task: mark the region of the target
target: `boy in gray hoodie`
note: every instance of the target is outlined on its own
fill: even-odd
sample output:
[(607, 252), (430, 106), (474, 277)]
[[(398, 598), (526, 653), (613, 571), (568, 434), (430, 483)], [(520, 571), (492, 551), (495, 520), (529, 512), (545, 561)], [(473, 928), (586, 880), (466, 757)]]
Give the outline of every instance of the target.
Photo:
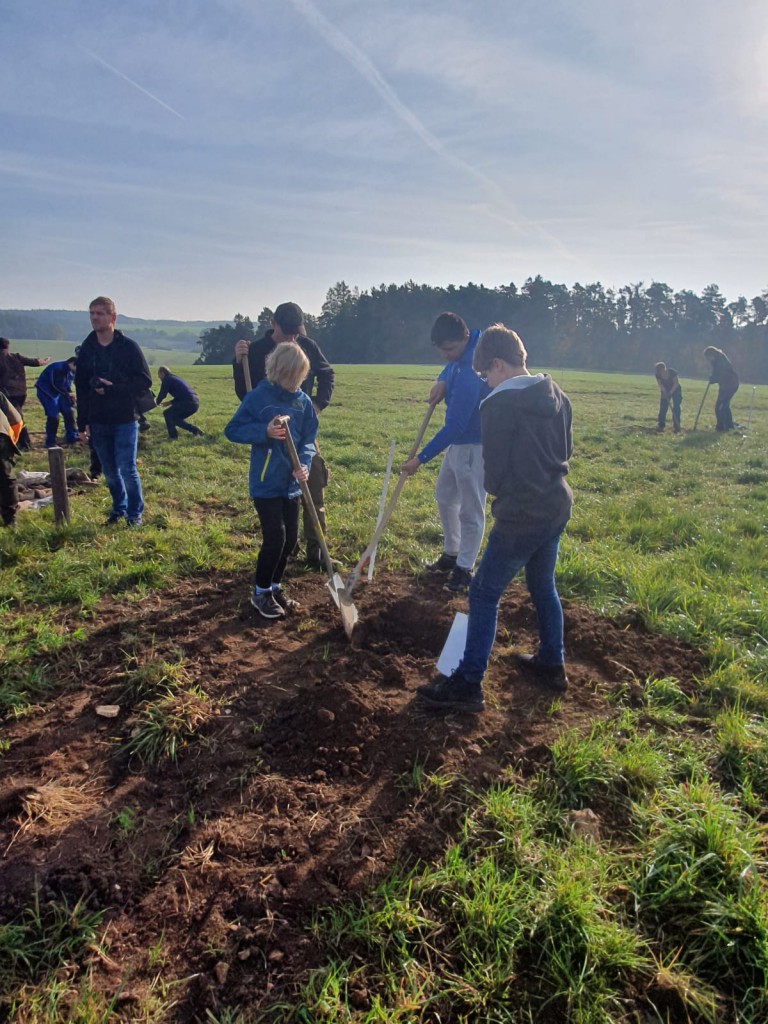
[(526, 368), (527, 353), (516, 332), (498, 323), (484, 331), (475, 350), (473, 366), (493, 390), (481, 405), (485, 490), (494, 497), (491, 510), (495, 521), (479, 567), (469, 589), (469, 616), (467, 638), (463, 657), (457, 669), (448, 677), (440, 675), (416, 692), (428, 707), (476, 713), (484, 709), (482, 683), (495, 637), (499, 602), (506, 588), (521, 568), (525, 568), (526, 583), (537, 613), (540, 641), (537, 653), (518, 655), (519, 667), (539, 684), (561, 692), (568, 687), (564, 664), (563, 615), (554, 577), (560, 537), (570, 516), (573, 497), (566, 480), (572, 449), (572, 414), (569, 400), (548, 374), (531, 375)]

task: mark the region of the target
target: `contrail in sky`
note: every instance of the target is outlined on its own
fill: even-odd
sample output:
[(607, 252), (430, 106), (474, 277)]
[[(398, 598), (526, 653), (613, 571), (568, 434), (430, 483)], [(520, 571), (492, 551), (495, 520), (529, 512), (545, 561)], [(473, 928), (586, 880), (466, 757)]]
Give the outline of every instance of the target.
[[(447, 150), (443, 144), (400, 99), (369, 58), (339, 29), (328, 20), (310, 0), (289, 0), (295, 9), (309, 22), (329, 45), (344, 57), (375, 90), (402, 121), (418, 136), (425, 145), (443, 160), (451, 163), (476, 180), (482, 187), (490, 200), (508, 211), (512, 216), (499, 218), (519, 232), (526, 226), (526, 221), (517, 212), (513, 204), (499, 185), (472, 165)], [(553, 243), (560, 251), (568, 256), (572, 255), (560, 241), (539, 226), (527, 224)]]
[(127, 82), (139, 91), (148, 97), (180, 119), (185, 120), (184, 116), (169, 105), (143, 87), (116, 68), (111, 65), (98, 55), (94, 53), (81, 44), (77, 43), (78, 47), (85, 53), (113, 73)]

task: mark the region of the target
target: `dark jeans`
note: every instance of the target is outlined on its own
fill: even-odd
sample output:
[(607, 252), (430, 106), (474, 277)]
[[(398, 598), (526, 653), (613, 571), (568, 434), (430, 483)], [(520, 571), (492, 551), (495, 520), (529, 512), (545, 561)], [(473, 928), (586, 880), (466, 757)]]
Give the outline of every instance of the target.
[(716, 422), (716, 430), (722, 432), (730, 430), (734, 428), (734, 422), (730, 407), (730, 401), (738, 389), (738, 382), (734, 385), (730, 384), (726, 385), (720, 384), (718, 388), (718, 393), (715, 406)]
[(49, 395), (38, 390), (38, 396), (46, 415), (46, 428), (45, 447), (56, 447), (59, 421), (59, 413), (63, 419), (65, 427), (65, 443), (73, 444), (77, 441), (78, 435), (72, 404), (68, 395)]
[(261, 523), (262, 544), (257, 561), (255, 582), (259, 588), (268, 589), (275, 583), (281, 582), (287, 561), (297, 542), (298, 534), (300, 498), (254, 498), (253, 502)]
[(496, 633), (499, 602), (506, 588), (520, 569), (524, 566), (526, 583), (537, 614), (540, 642), (537, 653), (541, 663), (548, 665), (560, 665), (564, 663), (563, 615), (554, 577), (562, 526), (557, 532), (511, 537), (501, 534), (496, 526), (491, 532), (478, 569), (469, 589), (469, 615), (466, 646), (458, 670), (470, 684), (479, 685), (485, 673)]
[(199, 403), (175, 400), (163, 411), (169, 438), (178, 438), (177, 427), (196, 435), (200, 433), (199, 428), (186, 422), (187, 418), (195, 414), (199, 408)]
[(103, 473), (112, 498), (113, 506), (112, 511), (115, 516), (126, 516), (129, 521), (140, 520), (144, 509), (142, 489), (136, 463), (138, 440), (138, 423), (134, 421), (123, 424), (91, 424), (90, 429), (94, 449), (101, 464)]
[(666, 416), (671, 404), (673, 426), (676, 430), (680, 430), (681, 420), (682, 393), (679, 387), (669, 398), (661, 394), (658, 418), (658, 427), (664, 427), (666, 422)]
[(12, 443), (4, 433), (0, 438), (0, 518), (4, 527), (14, 523), (18, 507), (18, 491), (14, 466), (14, 457)]
[[(25, 451), (31, 449), (31, 439), (25, 423), (21, 430), (17, 444), (18, 449)], [(11, 403), (23, 417), (23, 407), (26, 401), (26, 396), (15, 396), (7, 395), (8, 399)]]

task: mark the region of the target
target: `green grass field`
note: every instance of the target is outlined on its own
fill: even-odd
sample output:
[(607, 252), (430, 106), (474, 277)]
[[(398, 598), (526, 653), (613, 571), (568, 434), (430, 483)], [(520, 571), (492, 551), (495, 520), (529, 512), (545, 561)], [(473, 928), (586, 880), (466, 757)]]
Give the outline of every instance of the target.
[[(705, 653), (711, 668), (694, 708), (672, 679), (650, 681), (641, 707), (625, 706), (620, 727), (596, 725), (587, 736), (564, 736), (539, 776), (527, 780), (501, 779), (482, 794), (467, 794), (462, 827), (440, 865), (388, 880), (366, 903), (319, 915), (314, 929), (329, 953), (295, 1004), (276, 1006), (269, 1020), (300, 1024), (396, 1022), (571, 1022), (601, 1024), (634, 1020), (623, 999), (634, 978), (653, 976), (666, 995), (644, 1021), (758, 1024), (768, 1019), (768, 913), (765, 822), (768, 818), (768, 550), (768, 388), (756, 389), (749, 436), (714, 433), (711, 388), (697, 434), (690, 431), (706, 384), (683, 379), (683, 435), (655, 434), (658, 393), (653, 377), (565, 372), (555, 374), (574, 407), (573, 517), (562, 542), (558, 579), (562, 595), (659, 635), (685, 639)], [(130, 603), (199, 570), (253, 566), (252, 513), (247, 496), (248, 451), (225, 440), (221, 431), (236, 406), (229, 367), (189, 367), (184, 374), (200, 393), (203, 439), (167, 443), (159, 411), (141, 445), (140, 466), (147, 506), (144, 530), (109, 532), (102, 525), (109, 503), (103, 487), (76, 498), (71, 525), (56, 529), (50, 509), (21, 514), (18, 530), (1, 532), (0, 714), (22, 716), (50, 698), (50, 682), (30, 668), (73, 639), (63, 626), (64, 612), (80, 610), (83, 635), (97, 622), (99, 598), (107, 594)], [(352, 565), (372, 534), (390, 439), (403, 459), (421, 421), (433, 370), (426, 367), (341, 367), (332, 404), (321, 417), (321, 446), (334, 475), (326, 493), (333, 554)], [(408, 482), (378, 554), (379, 564), (406, 570), (439, 551), (441, 533), (432, 494), (438, 465), (430, 465)], [(560, 823), (564, 809), (588, 806), (594, 798), (624, 821), (622, 838), (594, 846), (568, 838)], [(61, 1021), (50, 994), (59, 974), (42, 964), (18, 1020)], [(355, 976), (375, 979), (377, 997), (365, 1011), (356, 1009), (349, 997)], [(0, 927), (0, 950), (23, 956), (24, 925)], [(81, 1024), (120, 1019), (110, 1007), (83, 999)], [(753, 388), (743, 385), (733, 403), (735, 419), (746, 425)], [(81, 921), (82, 940), (61, 958), (66, 964), (98, 931), (98, 921)], [(207, 1017), (214, 1024), (247, 1024), (250, 1019), (230, 1010)], [(45, 469), (46, 454), (38, 449), (23, 460), (23, 468)], [(0, 966), (0, 997), (13, 989), (15, 972)], [(43, 429), (42, 411), (30, 397), (29, 427)], [(136, 1020), (171, 1020), (142, 1007)], [(529, 979), (529, 991), (514, 990), (518, 970)], [(82, 453), (68, 463), (88, 465)]]
[[(12, 342), (11, 350), (27, 356), (40, 358), (48, 356), (53, 360), (64, 360), (73, 354), (76, 343), (67, 341), (52, 341), (33, 339), (16, 341)], [(182, 366), (192, 365), (199, 356), (199, 350), (175, 349), (163, 349), (142, 345), (142, 350), (151, 368), (160, 365), (167, 365), (172, 369)], [(29, 374), (31, 381), (36, 377), (38, 371), (32, 370)], [(125, 332), (130, 336), (130, 329)]]

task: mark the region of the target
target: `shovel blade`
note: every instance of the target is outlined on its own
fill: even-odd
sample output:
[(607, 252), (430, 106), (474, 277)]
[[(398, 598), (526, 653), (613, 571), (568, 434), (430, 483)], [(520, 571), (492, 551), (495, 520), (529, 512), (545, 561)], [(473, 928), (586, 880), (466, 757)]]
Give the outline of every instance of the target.
[(336, 573), (332, 578), (326, 581), (326, 585), (330, 591), (335, 604), (340, 611), (345, 632), (348, 638), (351, 638), (354, 627), (358, 620), (358, 612), (345, 586), (341, 575)]

